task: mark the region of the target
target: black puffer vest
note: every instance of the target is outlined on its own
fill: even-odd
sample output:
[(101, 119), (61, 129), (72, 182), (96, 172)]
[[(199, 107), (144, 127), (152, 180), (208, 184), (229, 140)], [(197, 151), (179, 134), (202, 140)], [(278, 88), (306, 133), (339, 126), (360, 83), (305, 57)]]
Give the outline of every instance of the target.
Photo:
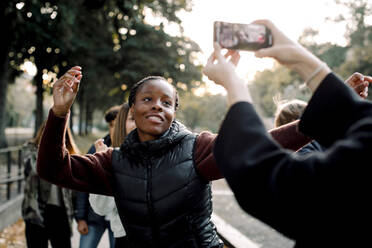
[(160, 247), (164, 248), (171, 247), (217, 247), (220, 242), (214, 225), (210, 219), (212, 208), (210, 183), (202, 179), (196, 172), (193, 157), (193, 152), (196, 135), (191, 133), (181, 123), (173, 122), (170, 129), (163, 136), (156, 140), (139, 143), (137, 132), (131, 132), (119, 150), (114, 150), (112, 157), (112, 163), (115, 179), (114, 185), (115, 199), (120, 217), (132, 247)]

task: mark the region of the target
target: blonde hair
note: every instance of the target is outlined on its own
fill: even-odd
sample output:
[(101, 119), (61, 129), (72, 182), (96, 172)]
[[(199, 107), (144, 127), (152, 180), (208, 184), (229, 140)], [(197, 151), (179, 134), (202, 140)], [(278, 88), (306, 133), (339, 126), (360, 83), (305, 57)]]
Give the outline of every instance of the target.
[(281, 102), (277, 104), (277, 111), (276, 111), (274, 123), (275, 127), (278, 127), (296, 120), (300, 118), (307, 105), (308, 104), (304, 101), (296, 99), (288, 101), (281, 101)]
[(112, 146), (115, 147), (120, 147), (127, 135), (126, 130), (126, 123), (128, 116), (129, 110), (129, 106), (127, 103), (123, 103), (125, 104), (122, 104), (120, 109), (115, 119), (113, 135), (112, 140)]

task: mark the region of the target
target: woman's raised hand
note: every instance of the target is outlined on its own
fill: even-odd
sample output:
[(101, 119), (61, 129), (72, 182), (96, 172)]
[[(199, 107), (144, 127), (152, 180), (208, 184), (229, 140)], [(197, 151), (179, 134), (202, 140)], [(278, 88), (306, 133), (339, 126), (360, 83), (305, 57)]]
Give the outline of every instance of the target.
[(233, 50), (228, 50), (228, 52), (224, 55), (221, 54), (221, 47), (216, 42), (214, 45), (214, 51), (209, 58), (206, 65), (203, 69), (203, 73), (211, 80), (217, 84), (221, 85), (226, 88), (231, 84), (232, 78), (237, 78), (236, 71), (235, 73), (235, 68), (238, 63), (240, 59), (240, 56), (238, 52)]
[(233, 50), (229, 50), (224, 56), (221, 52), (221, 48), (216, 42), (214, 45), (214, 51), (207, 61), (207, 63), (203, 69), (203, 73), (211, 80), (225, 88), (228, 94), (228, 101), (230, 105), (240, 101), (245, 101), (252, 102), (251, 97), (247, 88), (244, 81), (236, 74), (235, 68), (239, 61), (240, 57), (239, 53)]
[(54, 103), (52, 109), (55, 115), (60, 116), (65, 116), (69, 111), (72, 105), (77, 94), (80, 82), (82, 75), (81, 66), (74, 66), (58, 79), (53, 85), (53, 99)]

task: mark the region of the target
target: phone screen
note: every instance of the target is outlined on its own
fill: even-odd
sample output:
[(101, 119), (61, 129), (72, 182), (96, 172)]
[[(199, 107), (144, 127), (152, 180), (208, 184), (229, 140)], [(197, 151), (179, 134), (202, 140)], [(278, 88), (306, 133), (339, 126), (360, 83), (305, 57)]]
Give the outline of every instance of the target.
[(221, 47), (230, 49), (249, 50), (257, 50), (261, 48), (268, 47), (272, 45), (272, 38), (270, 30), (265, 27), (266, 26), (255, 24), (244, 24), (236, 23), (218, 22), (214, 22), (214, 41), (218, 42)]

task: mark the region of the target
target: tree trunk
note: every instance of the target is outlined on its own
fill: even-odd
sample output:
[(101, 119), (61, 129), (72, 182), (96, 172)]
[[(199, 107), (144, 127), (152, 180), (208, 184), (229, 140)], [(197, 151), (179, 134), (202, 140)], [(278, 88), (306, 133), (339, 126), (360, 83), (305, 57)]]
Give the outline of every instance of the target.
[(8, 85), (8, 76), (9, 64), (8, 55), (10, 50), (11, 42), (13, 38), (12, 36), (13, 32), (11, 30), (11, 21), (14, 16), (6, 13), (6, 9), (9, 1), (0, 1), (0, 26), (3, 33), (8, 35), (4, 35), (2, 39), (2, 44), (0, 47), (0, 149), (8, 146), (5, 134), (5, 128), (7, 123), (6, 116), (6, 100)]
[(78, 99), (79, 99), (79, 131), (78, 131), (80, 136), (84, 135), (83, 134), (83, 124), (84, 114), (83, 116), (84, 110), (84, 91), (82, 87), (80, 91), (80, 95)]
[(42, 77), (42, 73), (40, 69), (39, 69), (36, 76), (35, 75), (36, 85), (36, 89), (37, 87), (36, 94), (36, 105), (35, 120), (35, 124), (34, 135), (35, 137), (38, 129), (41, 125), (44, 119), (43, 112), (43, 93), (44, 91)]
[(85, 125), (84, 134), (87, 135), (89, 134), (89, 117), (90, 113), (88, 112), (90, 112), (89, 108), (89, 104), (86, 104), (85, 117)]
[(8, 85), (7, 76), (7, 69), (8, 61), (6, 60), (6, 61), (1, 63), (0, 70), (0, 121), (0, 148), (3, 148), (8, 146), (7, 140), (5, 134), (5, 129), (7, 121), (6, 116), (6, 98)]

